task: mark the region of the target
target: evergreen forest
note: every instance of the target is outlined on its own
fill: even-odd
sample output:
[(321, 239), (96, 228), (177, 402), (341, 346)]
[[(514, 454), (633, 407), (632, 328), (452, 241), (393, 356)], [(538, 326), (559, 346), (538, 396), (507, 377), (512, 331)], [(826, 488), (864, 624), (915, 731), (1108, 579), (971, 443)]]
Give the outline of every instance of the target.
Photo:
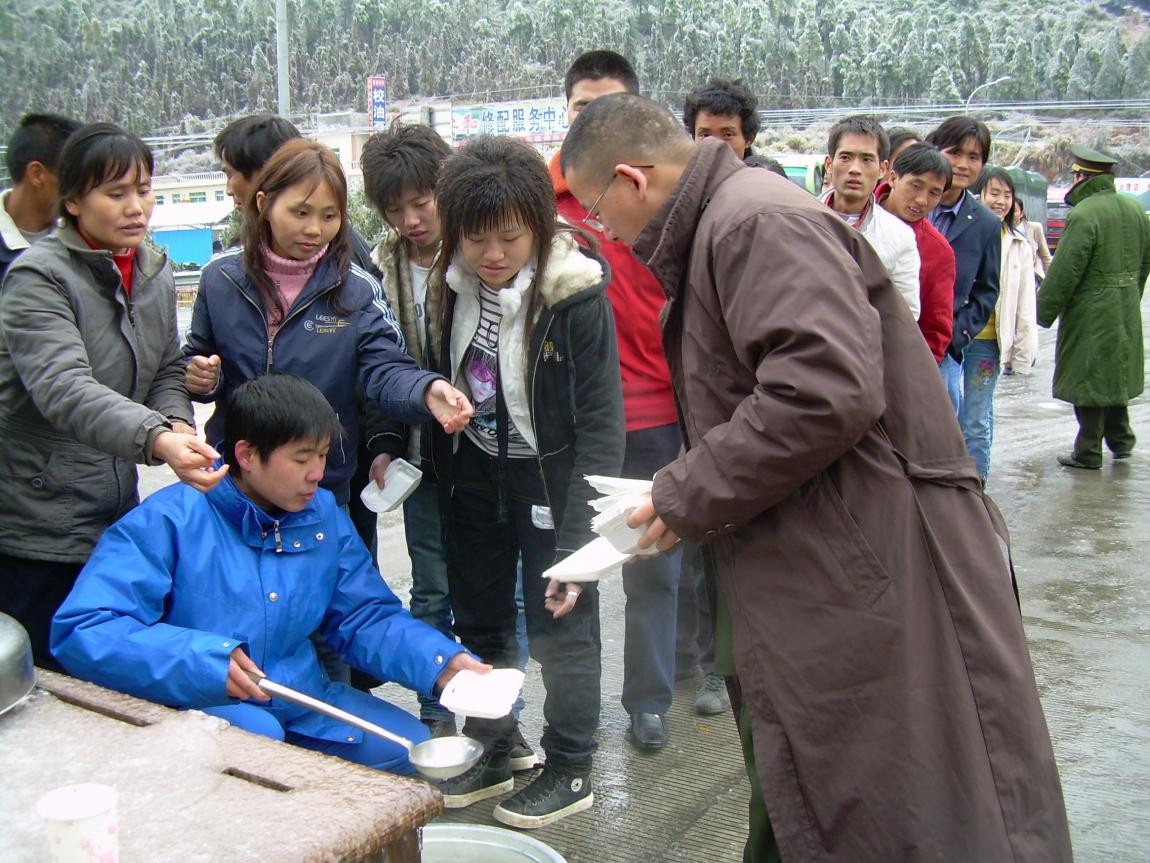
[[(993, 101), (1136, 99), (1150, 93), (1150, 47), (1145, 12), (1136, 6), (1099, 5), (1075, 0), (871, 0), (598, 0), (294, 0), (290, 4), (292, 113), (365, 110), (367, 76), (387, 75), (392, 99), (457, 95), (476, 100), (555, 94), (567, 64), (582, 50), (609, 46), (634, 61), (647, 94), (678, 108), (685, 92), (712, 76), (743, 77), (759, 95), (761, 107), (860, 106), (964, 101), (979, 85), (1010, 75), (993, 89)], [(20, 115), (29, 110), (56, 110), (88, 120), (107, 119), (139, 132), (188, 127), (190, 118), (218, 118), (276, 107), (274, 0), (3, 0), (0, 23), (0, 134), (5, 138)]]

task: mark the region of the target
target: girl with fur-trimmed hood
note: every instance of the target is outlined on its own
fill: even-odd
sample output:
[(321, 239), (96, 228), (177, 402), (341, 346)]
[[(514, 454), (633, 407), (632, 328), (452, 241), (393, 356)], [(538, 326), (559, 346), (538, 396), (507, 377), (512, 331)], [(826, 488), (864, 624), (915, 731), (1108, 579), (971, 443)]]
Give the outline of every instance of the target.
[[(540, 662), (547, 692), (544, 706), (546, 767), (530, 785), (495, 808), (496, 819), (519, 828), (539, 827), (592, 806), (590, 771), (600, 704), (600, 656), (596, 584), (563, 584), (540, 577), (548, 567), (592, 539), (589, 474), (619, 475), (625, 437), (617, 349), (611, 309), (605, 291), (610, 275), (603, 261), (580, 245), (570, 227), (560, 227), (548, 169), (534, 149), (513, 139), (486, 137), (471, 142), (444, 163), (436, 189), (443, 241), (440, 266), (449, 289), (440, 344), (433, 345), (443, 373), (472, 399), (476, 412), (465, 430), (449, 438), (439, 432), (436, 452), (452, 566), (449, 577), (456, 632), (465, 646), (497, 667), (515, 667), (516, 565), (522, 559), (526, 619), (532, 656)], [(467, 774), (439, 784), (448, 808), (459, 808), (513, 788), (508, 752), (517, 723), (510, 714), (497, 720), (469, 718), (465, 731), (487, 747), (479, 763)]]

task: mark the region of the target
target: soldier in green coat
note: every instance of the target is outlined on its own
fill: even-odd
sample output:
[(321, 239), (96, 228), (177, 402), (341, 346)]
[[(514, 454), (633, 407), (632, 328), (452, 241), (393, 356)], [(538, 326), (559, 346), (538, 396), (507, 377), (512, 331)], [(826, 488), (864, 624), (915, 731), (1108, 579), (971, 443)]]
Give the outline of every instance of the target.
[(1101, 467), (1103, 438), (1116, 460), (1130, 457), (1136, 439), (1126, 410), (1128, 400), (1140, 394), (1144, 389), (1143, 342), (1140, 302), (1150, 270), (1150, 223), (1140, 203), (1115, 191), (1114, 158), (1076, 144), (1071, 150), (1075, 183), (1064, 199), (1073, 208), (1038, 299), (1038, 323), (1047, 328), (1059, 319), (1053, 395), (1074, 405), (1079, 431), (1072, 453), (1057, 458), (1066, 467), (1097, 470)]

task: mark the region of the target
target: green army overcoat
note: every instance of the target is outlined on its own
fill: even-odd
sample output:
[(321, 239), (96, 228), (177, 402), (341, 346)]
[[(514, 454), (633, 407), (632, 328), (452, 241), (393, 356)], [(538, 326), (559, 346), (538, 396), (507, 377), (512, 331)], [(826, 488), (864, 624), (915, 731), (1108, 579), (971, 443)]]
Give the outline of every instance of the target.
[(1150, 223), (1140, 203), (1116, 192), (1113, 174), (1101, 174), (1074, 186), (1066, 196), (1067, 203), (1073, 207), (1055, 255), (1038, 296), (1038, 323), (1047, 328), (1059, 319), (1053, 396), (1079, 406), (1121, 406), (1144, 390), (1142, 326), (1140, 304), (1146, 279), (1150, 276)]

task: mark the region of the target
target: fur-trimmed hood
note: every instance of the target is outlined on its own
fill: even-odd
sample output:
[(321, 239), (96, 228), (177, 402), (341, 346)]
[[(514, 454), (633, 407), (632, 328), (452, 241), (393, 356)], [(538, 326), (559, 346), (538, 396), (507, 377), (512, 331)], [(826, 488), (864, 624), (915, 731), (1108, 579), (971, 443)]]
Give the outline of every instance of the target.
[[(575, 240), (573, 232), (561, 227), (553, 238), (547, 269), (539, 289), (543, 307), (555, 310), (565, 302), (577, 298), (581, 294), (605, 286), (609, 279), (606, 266), (601, 259), (586, 254)], [(478, 295), (479, 276), (458, 255), (448, 268), (446, 278), (449, 287), (457, 294)], [(504, 313), (508, 314), (508, 304), (516, 307), (523, 300), (535, 274), (537, 260), (534, 256), (518, 275), (509, 289), (504, 289), (508, 299), (501, 297)]]

